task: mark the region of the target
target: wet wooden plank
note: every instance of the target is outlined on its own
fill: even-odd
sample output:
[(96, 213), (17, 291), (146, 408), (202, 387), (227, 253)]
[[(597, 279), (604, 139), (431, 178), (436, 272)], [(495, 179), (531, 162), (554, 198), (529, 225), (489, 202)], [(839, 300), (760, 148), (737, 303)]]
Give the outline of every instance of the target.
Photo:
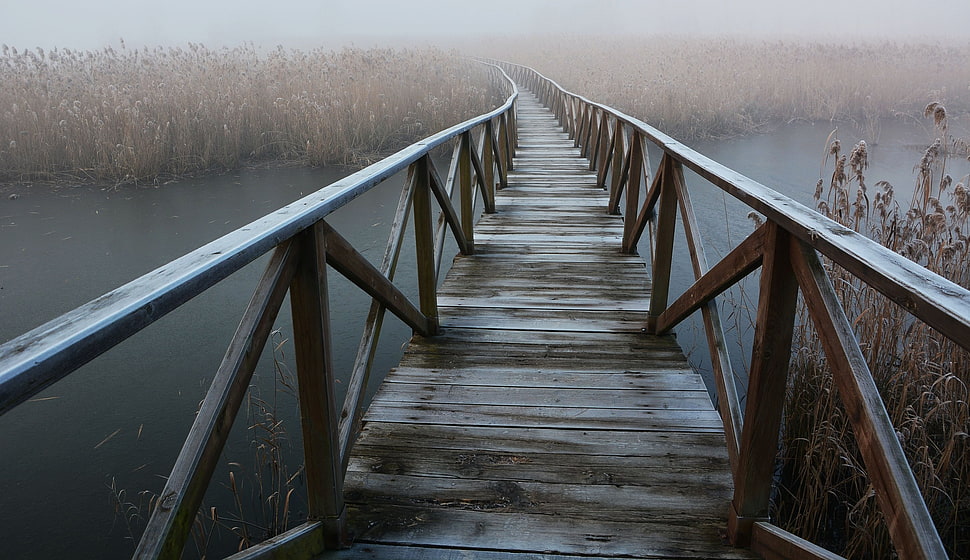
[(566, 558), (750, 558), (750, 553), (727, 546), (721, 539), (732, 489), (721, 421), (699, 376), (692, 370), (673, 337), (643, 334), (650, 293), (649, 274), (641, 257), (621, 254), (622, 219), (607, 214), (608, 194), (595, 186), (595, 175), (548, 111), (525, 99), (519, 107), (520, 143), (508, 188), (497, 192), (496, 214), (485, 215), (476, 230), (476, 254), (457, 258), (438, 294), (440, 336), (413, 338), (399, 365), (386, 378), (366, 415), (364, 427), (354, 446), (346, 485), (349, 516), (359, 544), (349, 553), (331, 553), (324, 558), (457, 558), (562, 560)]

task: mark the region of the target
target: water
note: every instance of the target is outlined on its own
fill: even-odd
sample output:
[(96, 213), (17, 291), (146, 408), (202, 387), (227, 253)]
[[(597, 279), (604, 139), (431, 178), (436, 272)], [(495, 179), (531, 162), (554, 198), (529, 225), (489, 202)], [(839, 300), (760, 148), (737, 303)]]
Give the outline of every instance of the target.
[[(127, 557), (134, 548), (123, 516), (116, 516), (110, 484), (123, 491), (122, 505), (144, 503), (143, 490), (159, 492), (264, 265), (264, 257), (0, 419), (0, 497), (0, 532), (4, 558), (77, 556), (86, 557)], [(349, 174), (349, 169), (282, 168), (258, 170), (175, 183), (156, 188), (36, 187), (7, 192), (0, 201), (0, 336), (6, 341), (255, 219)], [(381, 258), (402, 182), (396, 177), (332, 215), (328, 221), (373, 262)], [(367, 296), (334, 273), (330, 275), (336, 369), (347, 378), (370, 301)], [(300, 461), (299, 418), (292, 395), (274, 393), (273, 363), (266, 355), (257, 373), (258, 394), (267, 399), (280, 398), (279, 415), (288, 431), (287, 455), (292, 473)], [(376, 371), (385, 371), (396, 363), (410, 330), (388, 313)], [(252, 464), (248, 420), (243, 413), (224, 459)], [(219, 467), (206, 503), (227, 511), (227, 467)], [(415, 293), (412, 252), (405, 248), (397, 284), (407, 293)], [(283, 305), (276, 342), (289, 338), (288, 302)], [(222, 555), (233, 551), (234, 539), (228, 538), (213, 550)], [(284, 343), (281, 351), (291, 366), (292, 344)], [(297, 498), (293, 504), (298, 516), (304, 503)]]
[[(141, 503), (140, 490), (159, 491), (264, 265), (261, 259), (54, 386), (0, 419), (0, 536), (4, 558), (77, 556), (84, 557), (127, 557), (134, 548), (123, 515), (116, 515), (110, 484), (123, 491), (121, 503)], [(348, 169), (276, 168), (184, 181), (155, 188), (34, 187), (0, 192), (0, 339), (8, 340), (349, 173)], [(694, 145), (699, 151), (807, 205), (811, 205), (830, 126), (798, 124), (764, 135)], [(922, 127), (893, 121), (882, 125), (880, 143), (870, 146), (869, 183), (890, 179), (903, 201), (913, 182), (912, 168), (934, 136)], [(690, 173), (688, 179), (711, 264), (753, 230), (747, 208)], [(330, 223), (373, 261), (380, 258), (400, 187), (400, 177), (357, 200), (331, 217)], [(342, 376), (349, 370), (369, 301), (363, 293), (331, 273), (335, 366)], [(274, 392), (272, 360), (265, 359), (256, 374), (262, 397), (278, 396), (289, 445), (287, 464), (292, 472), (300, 462), (299, 422), (291, 394)], [(735, 333), (731, 347), (735, 366), (742, 369), (750, 352), (744, 303), (753, 314), (757, 284), (744, 295), (734, 290), (727, 299), (742, 303), (741, 311), (723, 310), (727, 330)], [(388, 314), (376, 371), (385, 371), (396, 363), (410, 330)], [(678, 339), (700, 369), (708, 368), (697, 317), (678, 328)], [(249, 420), (243, 416), (225, 452), (225, 460), (251, 464)], [(227, 512), (227, 465), (218, 468), (206, 503)], [(414, 294), (413, 255), (405, 248), (398, 284), (406, 293)], [(685, 258), (677, 263), (670, 302), (693, 281)], [(212, 550), (213, 555), (231, 553), (235, 540), (225, 535)], [(858, 139), (858, 133), (847, 129), (839, 130), (845, 151)], [(279, 319), (280, 340), (288, 339), (288, 303)], [(286, 359), (292, 357), (292, 345), (282, 344)], [(678, 255), (686, 255), (684, 244), (678, 241)], [(303, 504), (297, 499), (295, 517)]]

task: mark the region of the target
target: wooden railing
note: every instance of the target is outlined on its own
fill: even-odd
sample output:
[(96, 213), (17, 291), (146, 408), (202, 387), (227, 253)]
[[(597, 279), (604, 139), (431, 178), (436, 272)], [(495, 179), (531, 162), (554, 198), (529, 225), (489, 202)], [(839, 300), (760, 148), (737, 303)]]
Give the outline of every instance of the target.
[[(515, 142), (515, 85), (500, 68), (491, 65), (492, 77), (509, 95), (501, 107), (420, 141), (379, 162), (256, 221), (0, 346), (0, 416), (266, 253), (272, 253), (163, 490), (157, 500), (134, 556), (138, 558), (179, 558), (202, 499), (286, 293), (290, 293), (309, 511), (307, 523), (237, 555), (245, 559), (288, 553), (302, 558), (347, 542), (342, 486), (350, 449), (360, 423), (364, 395), (385, 311), (389, 310), (422, 336), (434, 335), (438, 329), (436, 289), (447, 225), (465, 255), (474, 252), (473, 223), (478, 192), (484, 200), (484, 212), (493, 212), (496, 183), (504, 185), (511, 166)], [(328, 215), (397, 173), (408, 171), (380, 266), (374, 266), (325, 221)], [(328, 264), (373, 298), (342, 408), (336, 408), (330, 345), (331, 330), (327, 291)], [(413, 217), (419, 296), (413, 303), (392, 283), (410, 213)], [(448, 173), (443, 181), (431, 158), (432, 150), (453, 142), (454, 149)], [(459, 191), (459, 209), (451, 203), (456, 184)], [(440, 210), (435, 224), (434, 200)]]
[[(735, 485), (728, 526), (729, 537), (737, 546), (749, 546), (767, 558), (834, 558), (838, 557), (769, 523), (768, 516), (799, 290), (818, 332), (896, 550), (903, 559), (938, 559), (947, 557), (857, 341), (819, 257), (820, 253), (959, 345), (970, 350), (970, 292), (780, 194), (704, 156), (633, 117), (571, 93), (526, 66), (502, 64), (518, 83), (532, 90), (554, 112), (598, 174), (599, 185), (611, 192), (608, 212), (618, 213), (622, 202), (625, 221), (622, 251), (635, 252), (640, 237), (649, 225), (653, 283), (647, 331), (662, 335), (700, 309), (713, 366), (718, 401)], [(686, 167), (764, 216), (767, 221), (714, 266), (708, 265), (683, 171)], [(745, 409), (742, 413), (715, 298), (760, 266), (760, 289)], [(675, 302), (667, 304), (678, 209), (696, 281)], [(654, 173), (649, 164), (645, 142), (650, 141), (664, 153)], [(641, 187), (650, 178), (644, 201), (640, 202)]]

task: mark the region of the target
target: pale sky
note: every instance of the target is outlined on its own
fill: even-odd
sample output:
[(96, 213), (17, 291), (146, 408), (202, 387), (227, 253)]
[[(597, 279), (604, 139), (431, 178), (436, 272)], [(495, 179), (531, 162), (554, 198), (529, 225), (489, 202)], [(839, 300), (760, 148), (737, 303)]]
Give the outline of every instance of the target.
[(161, 0), (0, 0), (0, 43), (19, 48), (48, 48), (98, 49), (124, 39), (130, 46), (183, 45), (188, 42), (201, 42), (210, 47), (233, 46), (247, 41), (266, 48), (279, 44), (296, 47), (335, 46), (352, 42), (362, 46), (377, 39), (407, 38), (425, 43), (453, 40), (474, 35), (524, 35), (555, 31), (569, 33), (684, 34), (688, 33), (775, 36), (796, 35), (820, 40), (845, 42), (861, 38), (970, 40), (970, 0), (797, 0), (443, 0)]

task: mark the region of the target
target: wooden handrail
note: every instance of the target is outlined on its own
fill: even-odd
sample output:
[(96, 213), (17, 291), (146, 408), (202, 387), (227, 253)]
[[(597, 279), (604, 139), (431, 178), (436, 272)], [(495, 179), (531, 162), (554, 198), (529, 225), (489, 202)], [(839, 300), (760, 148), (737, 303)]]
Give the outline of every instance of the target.
[[(828, 553), (765, 522), (776, 454), (797, 294), (803, 294), (849, 416), (892, 539), (901, 559), (946, 558), (945, 552), (855, 338), (818, 257), (819, 252), (963, 348), (970, 349), (970, 291), (745, 176), (710, 159), (635, 118), (572, 93), (527, 66), (500, 63), (515, 79), (536, 94), (560, 119), (564, 128), (597, 168), (599, 185), (612, 191), (607, 211), (617, 214), (625, 197), (623, 251), (635, 252), (640, 237), (649, 225), (653, 283), (647, 332), (665, 333), (694, 311), (701, 309), (714, 368), (717, 396), (735, 482), (735, 495), (729, 520), (729, 536), (736, 545), (751, 546), (771, 558), (783, 557), (787, 550), (802, 557), (832, 558)], [(686, 167), (767, 218), (764, 225), (712, 268), (706, 264), (682, 168)], [(745, 413), (742, 417), (714, 298), (758, 267), (762, 267), (760, 296)], [(677, 210), (682, 219), (696, 281), (676, 302), (667, 302)], [(642, 143), (647, 139), (664, 152), (643, 204), (637, 205), (640, 178), (650, 174)], [(602, 122), (614, 122), (607, 141)], [(590, 133), (598, 124), (600, 133)]]
[[(495, 180), (505, 186), (514, 153), (516, 86), (503, 69), (491, 64), (493, 79), (508, 92), (506, 101), (494, 110), (451, 127), (224, 236), (109, 293), (0, 346), (0, 416), (268, 252), (274, 252), (222, 362), (150, 518), (134, 556), (138, 558), (179, 558), (195, 516), (285, 295), (289, 292), (292, 312), (310, 520), (278, 539), (279, 546), (310, 554), (341, 546), (347, 540), (342, 488), (349, 453), (362, 411), (361, 405), (385, 312), (388, 308), (420, 335), (430, 336), (437, 332), (437, 280), (441, 249), (434, 237), (434, 207), (439, 211), (441, 227), (448, 224), (463, 254), (472, 252), (473, 199), (481, 192), (487, 209), (494, 210)], [(381, 265), (373, 266), (325, 220), (331, 213), (405, 169), (408, 174)], [(331, 333), (327, 289), (327, 268), (336, 270), (374, 298), (342, 407), (337, 407), (330, 344)], [(419, 287), (418, 302), (412, 302), (392, 283), (408, 219), (413, 210)], [(460, 214), (453, 206), (450, 189), (442, 183), (431, 159), (431, 151), (452, 142), (457, 146), (448, 185), (463, 184)], [(484, 138), (478, 151), (472, 135), (480, 132)], [(265, 546), (257, 554), (272, 554), (273, 546)]]

